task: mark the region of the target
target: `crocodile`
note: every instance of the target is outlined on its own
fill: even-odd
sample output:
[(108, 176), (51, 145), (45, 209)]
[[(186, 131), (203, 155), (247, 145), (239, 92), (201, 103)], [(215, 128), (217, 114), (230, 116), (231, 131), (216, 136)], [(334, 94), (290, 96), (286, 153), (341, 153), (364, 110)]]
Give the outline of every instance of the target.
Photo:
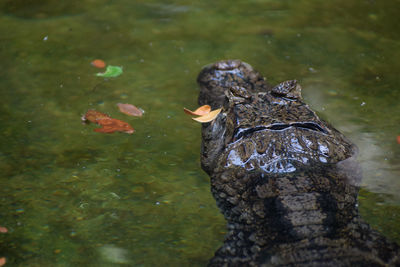
[(357, 199), (361, 178), (361, 171), (355, 160), (359, 149), (341, 133), (319, 117), (302, 99), (300, 84), (295, 80), (289, 80), (272, 87), (263, 76), (248, 64), (239, 60), (224, 60), (205, 66), (197, 77), (200, 88), (198, 101), (200, 105), (208, 104), (214, 109), (223, 107), (221, 113), (211, 122), (202, 124), (201, 167), (210, 177), (212, 194), (227, 223), (227, 233), (223, 244), (209, 262), (209, 266), (400, 266), (400, 251), (399, 246), (371, 228), (359, 215)]

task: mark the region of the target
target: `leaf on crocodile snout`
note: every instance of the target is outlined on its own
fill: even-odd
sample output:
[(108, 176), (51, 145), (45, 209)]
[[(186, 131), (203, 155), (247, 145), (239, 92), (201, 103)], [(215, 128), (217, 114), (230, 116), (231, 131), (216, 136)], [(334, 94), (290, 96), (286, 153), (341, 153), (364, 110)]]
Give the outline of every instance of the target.
[(117, 105), (120, 111), (121, 112), (127, 115), (133, 116), (140, 117), (142, 116), (144, 112), (140, 109), (135, 106), (130, 104), (126, 104), (118, 103)]
[(217, 117), (220, 112), (221, 112), (222, 108), (220, 108), (215, 110), (214, 110), (205, 115), (196, 118), (192, 118), (192, 119), (201, 123), (204, 123), (212, 121)]
[(187, 114), (191, 115), (202, 116), (207, 114), (210, 113), (211, 109), (211, 106), (207, 105), (204, 105), (198, 108), (194, 111), (192, 111), (188, 109), (184, 108), (184, 112)]
[(93, 123), (95, 123), (101, 126), (101, 128), (97, 128), (93, 130), (96, 132), (107, 133), (121, 132), (124, 132), (130, 134), (134, 133), (134, 129), (127, 123), (123, 121), (116, 119), (112, 118), (106, 114), (99, 112), (95, 110), (88, 110), (87, 112), (82, 118), (83, 121), (89, 121)]

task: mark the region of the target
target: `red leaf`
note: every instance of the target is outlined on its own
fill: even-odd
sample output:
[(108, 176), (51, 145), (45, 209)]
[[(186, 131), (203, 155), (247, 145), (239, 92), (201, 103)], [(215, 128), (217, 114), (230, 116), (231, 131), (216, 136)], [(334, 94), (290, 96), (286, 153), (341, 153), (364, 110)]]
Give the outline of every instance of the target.
[(397, 143), (400, 144), (400, 135), (398, 135), (397, 138)]
[(106, 118), (108, 119), (103, 119), (97, 120), (97, 124), (101, 125), (102, 127), (103, 128), (98, 128), (93, 130), (97, 132), (108, 133), (112, 133), (117, 131), (120, 132), (124, 132), (130, 134), (134, 133), (134, 129), (127, 123), (123, 121), (116, 119), (110, 118)]
[(83, 120), (92, 122), (102, 126), (101, 128), (97, 128), (93, 130), (96, 132), (107, 133), (120, 132), (124, 132), (130, 134), (134, 133), (134, 129), (127, 123), (123, 121), (116, 119), (114, 119), (103, 113), (93, 110), (89, 110), (82, 118)]
[(103, 68), (107, 65), (106, 64), (103, 60), (99, 59), (95, 59), (97, 60), (93, 60), (91, 63), (91, 65), (97, 68)]

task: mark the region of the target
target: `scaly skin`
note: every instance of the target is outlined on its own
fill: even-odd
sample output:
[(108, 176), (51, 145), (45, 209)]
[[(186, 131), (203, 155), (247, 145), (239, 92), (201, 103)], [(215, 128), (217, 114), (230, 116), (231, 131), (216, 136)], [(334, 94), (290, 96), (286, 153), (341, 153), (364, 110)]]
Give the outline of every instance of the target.
[(400, 251), (398, 246), (370, 228), (358, 215), (357, 198), (361, 176), (357, 165), (354, 160), (357, 149), (344, 135), (322, 120), (302, 101), (300, 85), (295, 81), (286, 81), (274, 87), (270, 86), (263, 77), (248, 64), (237, 60), (227, 60), (206, 66), (197, 77), (200, 85), (199, 105), (210, 104), (213, 109), (223, 107), (222, 111), (213, 122), (204, 124), (202, 130), (202, 168), (211, 176), (211, 191), (228, 224), (228, 233), (224, 243), (210, 262), (210, 266), (400, 266)]

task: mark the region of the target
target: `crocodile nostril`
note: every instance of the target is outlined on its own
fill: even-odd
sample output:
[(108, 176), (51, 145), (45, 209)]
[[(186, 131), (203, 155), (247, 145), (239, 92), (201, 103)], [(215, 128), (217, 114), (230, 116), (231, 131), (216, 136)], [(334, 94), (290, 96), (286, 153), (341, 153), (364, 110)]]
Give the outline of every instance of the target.
[(239, 60), (227, 60), (225, 61), (220, 61), (214, 64), (213, 67), (218, 70), (232, 70), (238, 68), (242, 62)]

